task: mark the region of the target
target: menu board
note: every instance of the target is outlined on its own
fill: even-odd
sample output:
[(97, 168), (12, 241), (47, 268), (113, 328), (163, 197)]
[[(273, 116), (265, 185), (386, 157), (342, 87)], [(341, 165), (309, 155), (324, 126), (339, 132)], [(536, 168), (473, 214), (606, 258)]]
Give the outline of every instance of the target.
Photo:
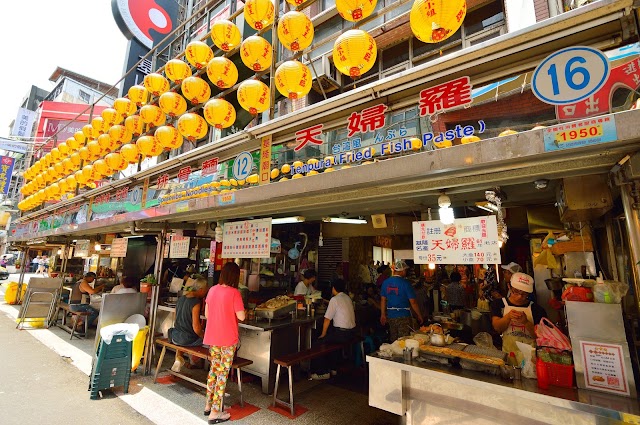
[(90, 240), (77, 240), (76, 243), (74, 250), (74, 257), (87, 257), (89, 256), (89, 252)]
[(585, 388), (590, 389), (603, 391), (630, 396), (630, 389), (628, 385), (623, 356), (623, 346), (615, 344), (580, 341), (582, 356), (583, 356)]
[(228, 222), (224, 224), (222, 255), (223, 258), (269, 258), (270, 256), (272, 218), (265, 219), (251, 220), (236, 222)]
[(110, 257), (114, 258), (121, 258), (126, 257), (127, 250), (128, 244), (128, 238), (114, 238), (111, 243)]
[(174, 259), (183, 258), (189, 258), (190, 238), (188, 237), (174, 235), (171, 237), (170, 250), (170, 258)]
[(416, 264), (501, 264), (501, 258), (498, 240), (496, 216), (483, 216), (471, 218), (456, 219), (453, 224), (446, 225), (438, 220), (413, 222), (413, 257)]

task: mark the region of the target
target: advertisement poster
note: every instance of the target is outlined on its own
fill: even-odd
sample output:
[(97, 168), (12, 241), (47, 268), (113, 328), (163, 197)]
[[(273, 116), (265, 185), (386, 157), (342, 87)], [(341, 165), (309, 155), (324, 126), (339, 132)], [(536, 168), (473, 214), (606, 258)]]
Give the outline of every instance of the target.
[(112, 258), (121, 258), (126, 257), (127, 250), (128, 244), (128, 238), (114, 238), (111, 243), (111, 247), (110, 256)]
[(222, 258), (270, 258), (272, 218), (265, 218), (267, 219), (251, 220), (236, 222), (228, 222), (224, 224)]
[(170, 258), (174, 259), (183, 258), (189, 258), (190, 237), (188, 237), (173, 235), (171, 239), (170, 248)]
[(622, 349), (621, 345), (614, 344), (580, 341), (584, 367), (585, 388), (615, 393), (630, 396), (630, 391), (627, 381)]
[(603, 143), (618, 141), (616, 124), (613, 116), (608, 115), (587, 120), (552, 126), (544, 129), (543, 133), (545, 150), (547, 152), (580, 147)]
[(90, 240), (77, 240), (76, 243), (74, 251), (74, 257), (89, 257)]
[(12, 174), (14, 165), (14, 158), (6, 156), (0, 156), (0, 187), (3, 194), (7, 195), (11, 181)]
[(413, 222), (413, 256), (415, 264), (501, 264), (501, 258), (498, 240), (497, 222), (495, 216), (478, 217), (461, 219), (456, 219), (452, 225), (446, 225), (438, 220)]

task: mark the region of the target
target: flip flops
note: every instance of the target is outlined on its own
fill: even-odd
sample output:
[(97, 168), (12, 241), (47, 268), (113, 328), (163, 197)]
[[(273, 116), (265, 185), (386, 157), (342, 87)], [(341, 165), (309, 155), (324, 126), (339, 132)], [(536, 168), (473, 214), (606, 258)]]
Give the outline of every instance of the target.
[(224, 418), (220, 418), (210, 419), (208, 420), (208, 424), (217, 424), (229, 421), (230, 419), (230, 414), (228, 417)]

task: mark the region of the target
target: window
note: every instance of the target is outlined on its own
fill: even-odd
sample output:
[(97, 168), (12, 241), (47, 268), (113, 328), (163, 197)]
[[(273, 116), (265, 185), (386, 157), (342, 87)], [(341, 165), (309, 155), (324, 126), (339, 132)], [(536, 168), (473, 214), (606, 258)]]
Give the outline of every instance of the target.
[(407, 62), (409, 59), (409, 42), (410, 41), (406, 40), (387, 49), (382, 52), (383, 60), (382, 67), (383, 71), (389, 69), (397, 65)]
[(373, 248), (373, 260), (376, 264), (378, 262), (386, 264), (391, 264), (393, 257), (393, 250), (390, 248), (386, 248), (375, 246)]
[(88, 104), (91, 103), (91, 95), (81, 90), (79, 90), (79, 96), (82, 101)]

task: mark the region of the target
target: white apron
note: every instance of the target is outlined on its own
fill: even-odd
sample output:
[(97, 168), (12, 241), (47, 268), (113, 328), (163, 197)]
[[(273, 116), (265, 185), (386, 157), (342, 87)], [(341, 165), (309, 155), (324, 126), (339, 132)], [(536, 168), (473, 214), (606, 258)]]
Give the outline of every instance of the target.
[[(530, 345), (535, 346), (535, 340), (536, 336), (527, 330), (526, 326), (522, 325), (518, 325), (510, 323), (506, 330), (502, 333), (503, 343), (503, 351), (507, 352), (516, 351), (514, 341), (518, 341), (527, 343)], [(534, 323), (532, 313), (532, 307), (533, 302), (529, 302), (528, 306), (524, 307), (510, 306), (504, 297), (502, 299), (504, 306), (503, 317), (508, 314), (513, 310), (517, 311), (524, 312), (529, 322)]]

